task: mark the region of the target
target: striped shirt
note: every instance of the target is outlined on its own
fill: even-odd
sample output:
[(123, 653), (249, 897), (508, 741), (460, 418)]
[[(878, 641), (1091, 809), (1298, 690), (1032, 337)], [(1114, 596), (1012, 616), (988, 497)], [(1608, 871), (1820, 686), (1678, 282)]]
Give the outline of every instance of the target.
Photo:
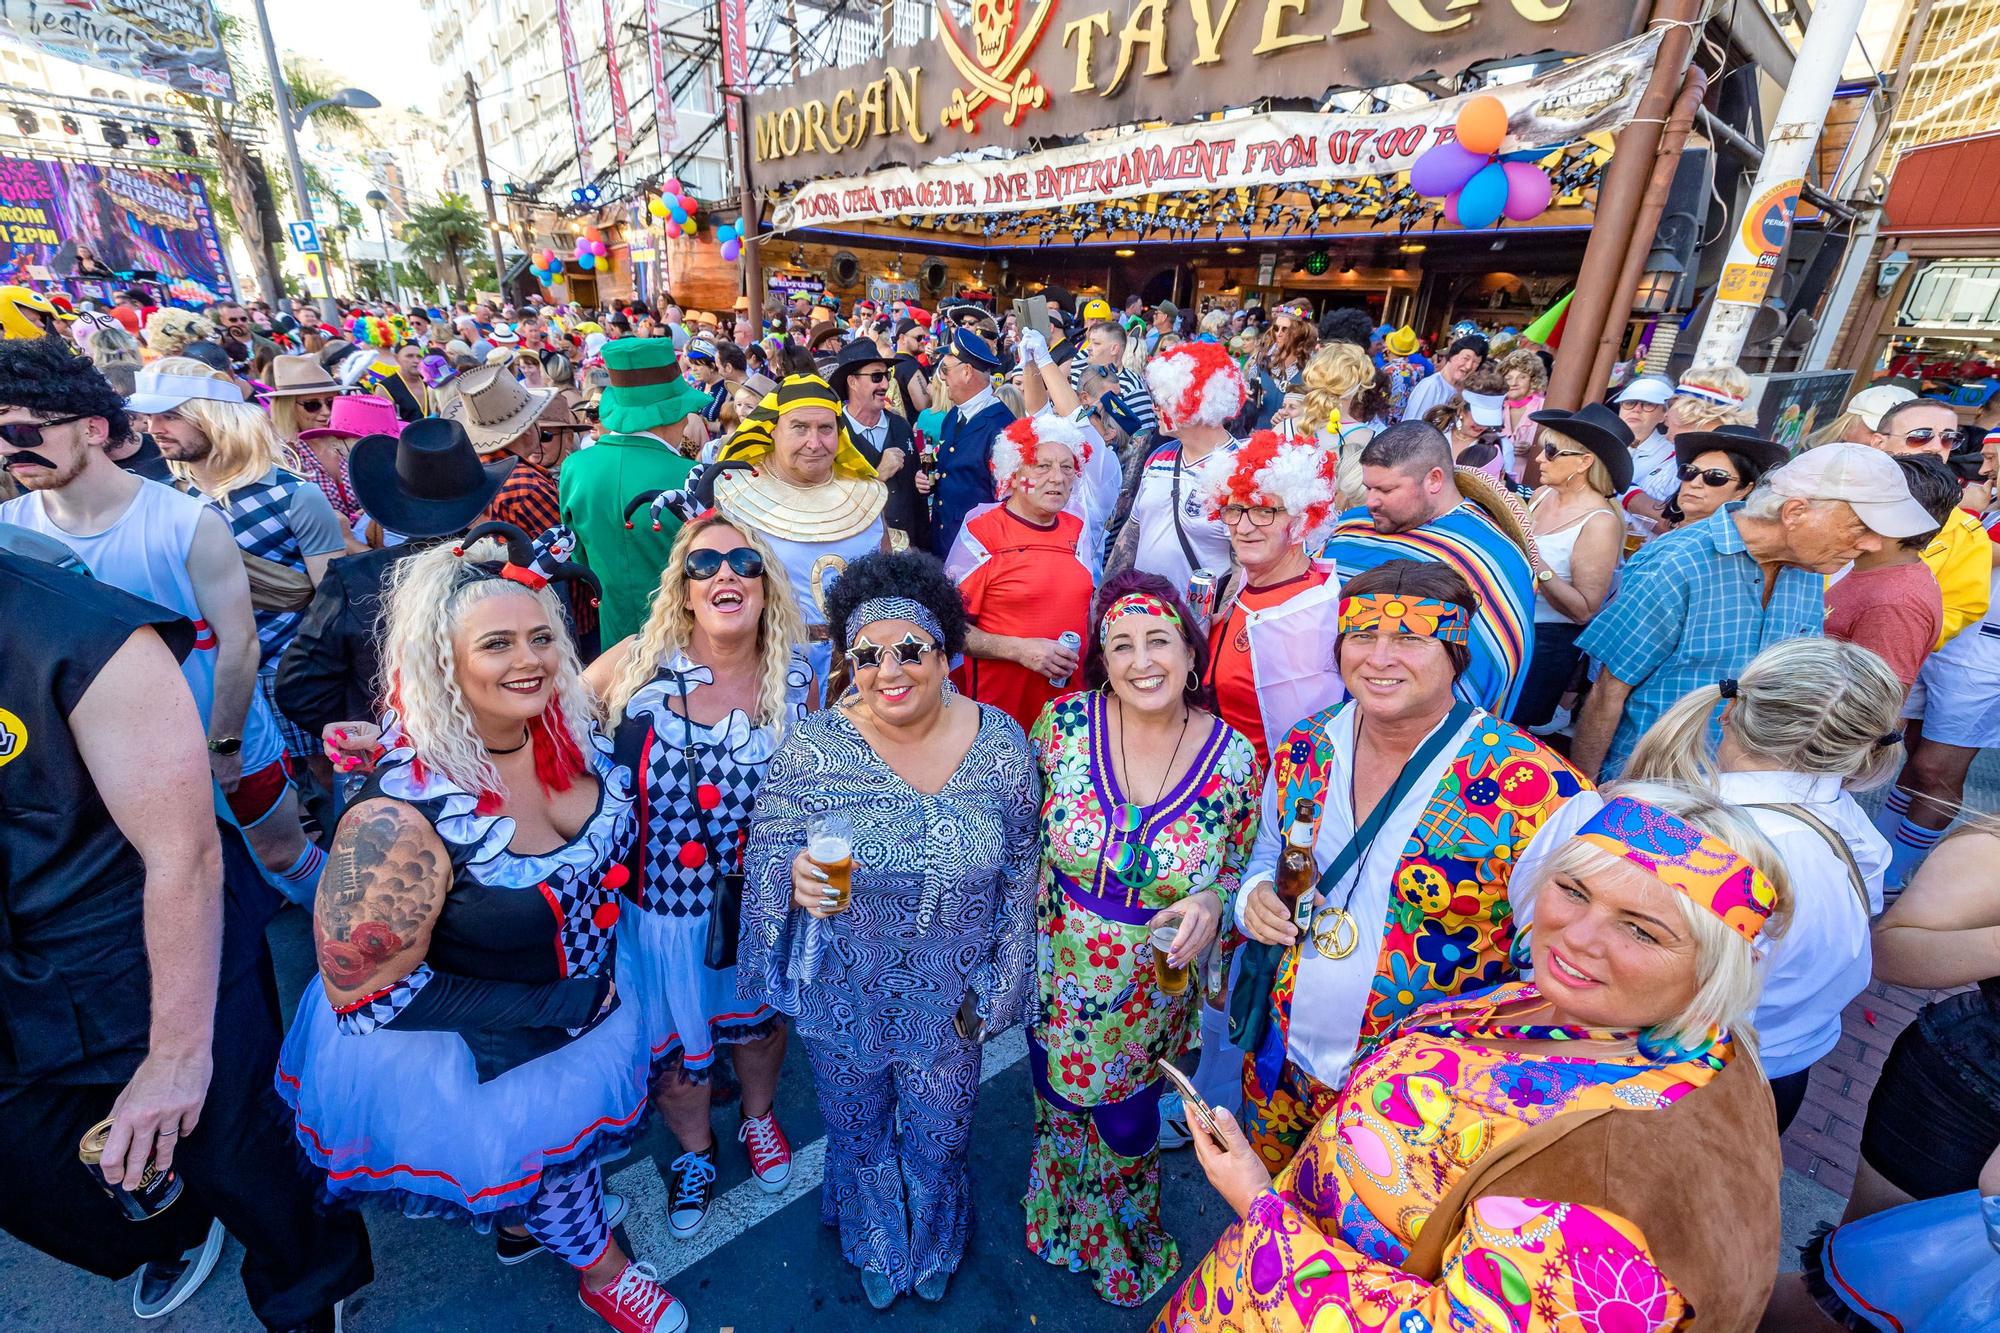
[(1532, 650), (1533, 576), (1524, 553), (1475, 505), (1468, 501), (1412, 531), (1386, 534), (1376, 531), (1365, 507), (1346, 513), (1321, 554), (1335, 563), (1343, 579), (1392, 560), (1406, 559), (1446, 563), (1468, 581), (1480, 604), (1470, 635), (1471, 661), (1455, 687), (1458, 696), (1504, 719), (1511, 712), (1525, 679)]

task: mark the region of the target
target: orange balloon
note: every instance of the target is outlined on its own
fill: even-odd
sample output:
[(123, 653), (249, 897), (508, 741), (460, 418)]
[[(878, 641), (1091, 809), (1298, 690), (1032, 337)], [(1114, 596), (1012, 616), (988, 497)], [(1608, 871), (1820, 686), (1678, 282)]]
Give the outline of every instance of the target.
[(1459, 112), (1455, 126), (1458, 143), (1471, 153), (1492, 154), (1499, 151), (1508, 129), (1508, 115), (1503, 103), (1496, 97), (1484, 95), (1471, 99)]

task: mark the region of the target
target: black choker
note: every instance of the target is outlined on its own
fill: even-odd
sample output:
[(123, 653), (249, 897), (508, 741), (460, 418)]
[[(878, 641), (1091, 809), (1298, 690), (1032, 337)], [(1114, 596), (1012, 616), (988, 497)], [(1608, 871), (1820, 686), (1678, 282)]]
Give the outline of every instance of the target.
[(524, 724), (523, 740), (514, 747), (506, 749), (495, 749), (489, 746), (485, 747), (488, 754), (494, 756), (504, 756), (517, 753), (526, 747), (532, 739), (532, 734), (529, 728)]

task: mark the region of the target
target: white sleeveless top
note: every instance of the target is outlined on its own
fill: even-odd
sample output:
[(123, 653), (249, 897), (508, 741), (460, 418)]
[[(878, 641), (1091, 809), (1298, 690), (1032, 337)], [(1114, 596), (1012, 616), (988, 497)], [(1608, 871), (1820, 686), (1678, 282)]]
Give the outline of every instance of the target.
[[(1574, 548), (1582, 530), (1597, 513), (1609, 511), (1593, 510), (1583, 518), (1550, 533), (1535, 532), (1535, 542), (1543, 565), (1565, 581), (1571, 580)], [(1576, 624), (1549, 602), (1544, 596), (1538, 595), (1534, 603), (1533, 624)]]
[[(110, 526), (95, 534), (77, 534), (60, 527), (46, 514), (43, 493), (31, 492), (0, 505), (0, 520), (41, 533), (70, 547), (98, 580), (166, 608), (190, 620), (195, 628), (195, 645), (182, 662), (182, 670), (207, 727), (214, 697), (217, 650), (216, 636), (203, 618), (187, 566), (197, 524), (210, 506), (167, 485), (143, 479), (130, 505)], [(282, 741), (261, 691), (253, 688), (243, 736), (242, 771), (250, 774), (276, 761), (282, 753)]]

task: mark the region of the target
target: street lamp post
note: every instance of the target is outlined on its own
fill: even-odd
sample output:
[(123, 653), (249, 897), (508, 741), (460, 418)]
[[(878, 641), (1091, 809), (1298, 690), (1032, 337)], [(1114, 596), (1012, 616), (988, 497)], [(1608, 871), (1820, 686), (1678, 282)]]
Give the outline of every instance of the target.
[[(336, 105), (357, 109), (372, 109), (380, 106), (379, 100), (360, 89), (346, 88), (295, 113), (290, 104), (289, 90), (283, 74), (264, 0), (254, 0), (255, 13), (262, 32), (268, 74), (272, 87), (274, 111), (282, 132), (292, 188), (301, 218), (311, 218), (310, 198), (303, 163), (297, 146), (296, 131), (311, 113), (323, 106)], [(326, 293), (320, 300), (323, 317), (331, 324), (337, 319), (337, 313), (329, 279)]]
[(394, 261), (390, 251), (386, 231), (385, 212), (390, 200), (381, 190), (370, 190), (365, 197), (365, 201), (377, 214), (378, 230), (383, 248), (383, 262), (392, 298), (399, 307), (403, 304), (403, 297), (396, 277)]

